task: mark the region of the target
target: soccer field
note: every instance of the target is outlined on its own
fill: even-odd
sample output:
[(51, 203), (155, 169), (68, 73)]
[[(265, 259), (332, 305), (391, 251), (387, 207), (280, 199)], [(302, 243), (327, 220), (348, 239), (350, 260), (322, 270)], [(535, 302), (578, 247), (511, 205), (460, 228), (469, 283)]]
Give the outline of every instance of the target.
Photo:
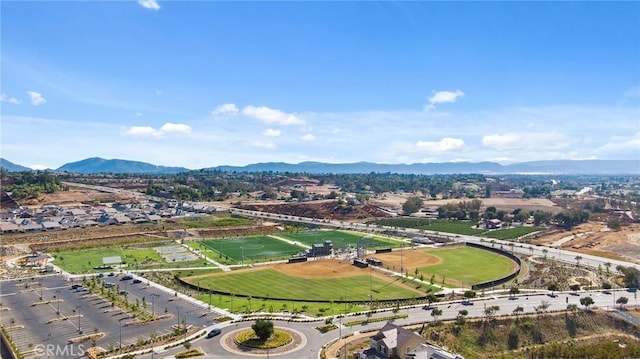
[(335, 250), (336, 249), (345, 248), (349, 246), (356, 248), (359, 241), (365, 244), (367, 248), (382, 248), (399, 247), (400, 243), (398, 242), (364, 234), (357, 234), (341, 231), (328, 231), (320, 230), (318, 231), (311, 231), (296, 233), (282, 233), (277, 236), (302, 243), (308, 246), (322, 243), (327, 240), (331, 241)]
[(239, 263), (245, 261), (271, 260), (275, 258), (280, 258), (289, 257), (300, 252), (304, 251), (304, 248), (290, 244), (280, 240), (266, 236), (257, 236), (255, 237), (248, 237), (229, 239), (206, 240), (199, 243), (229, 260), (234, 261)]

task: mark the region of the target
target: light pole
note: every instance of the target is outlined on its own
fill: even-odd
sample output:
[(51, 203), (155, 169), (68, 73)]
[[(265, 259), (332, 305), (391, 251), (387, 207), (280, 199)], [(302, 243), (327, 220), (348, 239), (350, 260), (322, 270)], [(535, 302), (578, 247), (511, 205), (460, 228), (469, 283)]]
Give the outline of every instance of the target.
[(56, 313), (58, 317), (60, 314), (60, 303), (61, 299), (59, 297), (60, 290), (56, 290), (55, 293), (56, 293), (57, 307), (57, 311)]
[(160, 295), (153, 293), (151, 294), (152, 298), (152, 320), (155, 320), (155, 297)]
[(177, 311), (178, 324), (177, 325), (178, 330), (180, 330), (180, 312), (179, 307), (176, 307)]
[(76, 306), (76, 310), (78, 317), (78, 332), (81, 333), (81, 325), (80, 321), (81, 317), (80, 311), (79, 311), (82, 306), (81, 305), (77, 305), (79, 306)]

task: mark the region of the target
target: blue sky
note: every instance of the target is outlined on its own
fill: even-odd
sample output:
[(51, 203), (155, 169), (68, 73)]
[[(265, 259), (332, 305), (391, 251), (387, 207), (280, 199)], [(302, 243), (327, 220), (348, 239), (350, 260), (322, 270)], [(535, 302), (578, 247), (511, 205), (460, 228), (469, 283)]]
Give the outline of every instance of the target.
[(89, 157), (118, 158), (193, 168), (275, 161), (294, 163), (303, 161), (404, 163), (462, 161), (495, 161), (504, 163), (551, 159), (640, 159), (640, 3), (631, 2), (250, 2), (133, 0), (129, 1), (1, 1), (1, 157), (33, 168), (54, 167)]

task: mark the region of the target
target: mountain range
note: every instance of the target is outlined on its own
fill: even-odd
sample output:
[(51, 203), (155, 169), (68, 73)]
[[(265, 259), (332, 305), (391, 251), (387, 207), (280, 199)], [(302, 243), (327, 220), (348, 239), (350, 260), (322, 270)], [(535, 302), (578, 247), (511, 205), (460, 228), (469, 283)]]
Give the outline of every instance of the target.
[[(636, 174), (640, 174), (640, 161), (632, 160), (549, 160), (516, 163), (505, 165), (493, 162), (455, 162), (433, 163), (395, 164), (382, 164), (365, 162), (334, 164), (336, 163), (304, 162), (293, 164), (279, 162), (257, 163), (244, 166), (220, 166), (201, 169), (209, 172), (213, 170), (231, 172), (281, 172), (317, 174), (326, 173), (342, 174), (353, 173), (382, 173), (427, 174), (478, 173), (487, 174)], [(52, 171), (58, 172), (89, 173), (160, 174), (172, 174), (191, 171), (183, 167), (172, 167), (160, 166), (142, 162), (117, 159), (106, 159), (94, 157), (75, 162), (68, 163)], [(31, 170), (31, 169), (0, 158), (0, 166), (10, 172)]]

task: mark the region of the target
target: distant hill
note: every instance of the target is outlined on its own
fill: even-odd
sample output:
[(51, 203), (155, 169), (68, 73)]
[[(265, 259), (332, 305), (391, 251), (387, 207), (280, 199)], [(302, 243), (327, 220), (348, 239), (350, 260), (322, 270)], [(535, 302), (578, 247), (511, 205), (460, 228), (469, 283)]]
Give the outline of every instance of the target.
[(12, 172), (31, 171), (33, 169), (26, 167), (22, 166), (11, 162), (5, 159), (1, 158), (0, 159), (0, 167), (5, 169), (10, 172)]
[(297, 164), (290, 164), (278, 162), (253, 164), (239, 167), (231, 166), (220, 166), (208, 169), (225, 171), (248, 172), (295, 172), (319, 174), (324, 173), (344, 174), (351, 173), (379, 173), (430, 174), (476, 173), (493, 174), (514, 174), (518, 173), (537, 174), (640, 174), (640, 162), (633, 160), (554, 160), (552, 161), (538, 161), (518, 163), (507, 165), (491, 162), (458, 162), (436, 163), (392, 164), (380, 164), (364, 162), (345, 164), (333, 164), (317, 162), (304, 162)]
[[(493, 162), (455, 162), (433, 163), (395, 164), (381, 164), (366, 162), (346, 163), (303, 162), (296, 164), (277, 162), (259, 163), (242, 166), (220, 166), (203, 169), (233, 172), (283, 172), (316, 174), (331, 173), (337, 174), (370, 173), (433, 174), (457, 174), (468, 173), (491, 174), (564, 174), (570, 175), (581, 174), (629, 174), (640, 175), (640, 161), (634, 160), (549, 160), (525, 162), (503, 165)], [(171, 167), (159, 166), (143, 162), (115, 159), (89, 158), (76, 162), (68, 163), (54, 170), (58, 172), (91, 173), (109, 173), (172, 174), (191, 171), (183, 167)], [(0, 166), (10, 171), (28, 171), (32, 169), (15, 164), (4, 159), (0, 159)]]
[(133, 161), (118, 159), (105, 159), (97, 158), (90, 158), (79, 161), (66, 164), (55, 170), (59, 172), (88, 173), (126, 173), (131, 174), (135, 173), (146, 174), (172, 174), (190, 171), (182, 167), (171, 167), (159, 166), (143, 162)]

